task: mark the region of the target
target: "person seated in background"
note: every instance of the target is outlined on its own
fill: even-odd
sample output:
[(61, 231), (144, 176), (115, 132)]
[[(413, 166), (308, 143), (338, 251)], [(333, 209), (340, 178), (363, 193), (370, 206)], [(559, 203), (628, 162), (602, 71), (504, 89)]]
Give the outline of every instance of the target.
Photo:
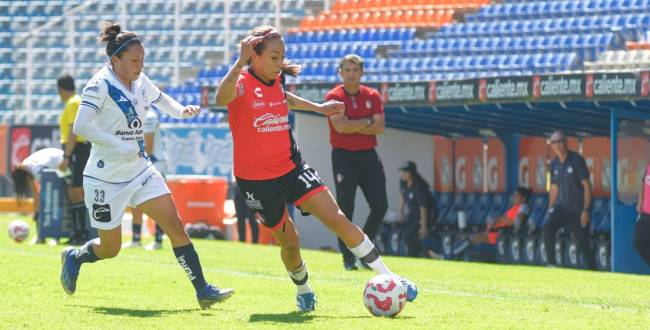
[(403, 227), (403, 235), (408, 251), (408, 256), (413, 257), (419, 257), (424, 253), (432, 257), (437, 256), (432, 250), (428, 242), (436, 216), (436, 205), (429, 189), (429, 185), (418, 172), (416, 164), (412, 161), (409, 161), (400, 168), (401, 173), (400, 190), (401, 194), (400, 213), (400, 222)]
[[(17, 203), (20, 203), (28, 197), (33, 196), (33, 210), (34, 208), (33, 221), (38, 222), (38, 212), (40, 204), (40, 182), (41, 172), (45, 169), (57, 169), (64, 158), (64, 151), (56, 148), (44, 148), (33, 153), (26, 158), (20, 163), (15, 165), (12, 171), (11, 176), (14, 186)], [(30, 244), (39, 243), (44, 243), (44, 239), (37, 237)]]
[(483, 232), (471, 234), (466, 238), (459, 241), (453, 251), (454, 256), (458, 256), (462, 254), (473, 245), (484, 243), (492, 245), (496, 245), (498, 237), (501, 231), (507, 228), (513, 228), (516, 233), (526, 221), (530, 213), (529, 198), (532, 192), (532, 189), (520, 186), (516, 188), (513, 194), (513, 205), (507, 210), (505, 214), (495, 220), (490, 218), (487, 222), (486, 230)]

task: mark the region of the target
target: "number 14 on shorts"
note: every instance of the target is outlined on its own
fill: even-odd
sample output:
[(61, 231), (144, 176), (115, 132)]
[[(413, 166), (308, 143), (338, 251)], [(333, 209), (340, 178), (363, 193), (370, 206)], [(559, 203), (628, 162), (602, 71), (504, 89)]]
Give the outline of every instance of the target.
[(316, 171), (312, 168), (307, 168), (306, 170), (297, 177), (305, 184), (306, 189), (308, 189), (312, 187), (312, 183), (317, 185), (322, 183), (322, 179), (321, 179)]

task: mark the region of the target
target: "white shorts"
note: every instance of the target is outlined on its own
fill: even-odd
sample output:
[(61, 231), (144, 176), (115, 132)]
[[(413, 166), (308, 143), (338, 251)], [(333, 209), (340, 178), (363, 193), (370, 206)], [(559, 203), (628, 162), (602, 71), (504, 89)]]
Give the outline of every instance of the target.
[(163, 177), (153, 166), (149, 166), (147, 169), (130, 182), (120, 183), (109, 183), (101, 180), (86, 176), (83, 183), (85, 204), (89, 212), (91, 225), (94, 228), (102, 230), (112, 230), (120, 225), (125, 209), (129, 206), (134, 207), (154, 198), (171, 193)]

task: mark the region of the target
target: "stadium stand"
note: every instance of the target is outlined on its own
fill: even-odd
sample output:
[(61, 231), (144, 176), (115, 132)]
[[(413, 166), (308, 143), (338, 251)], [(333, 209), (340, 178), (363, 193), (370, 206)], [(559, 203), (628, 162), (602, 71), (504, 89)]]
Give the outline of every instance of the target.
[[(73, 73), (80, 88), (101, 65), (106, 56), (97, 41), (101, 20), (110, 19), (127, 22), (124, 28), (141, 33), (147, 47), (146, 74), (162, 86), (171, 85), (174, 65), (172, 49), (174, 29), (175, 2), (158, 0), (129, 2), (124, 11), (116, 2), (103, 0), (91, 5), (80, 13), (68, 18), (33, 38), (33, 54), (32, 110), (53, 110), (51, 121), (60, 107), (53, 81), (64, 72)], [(251, 27), (261, 24), (274, 24), (274, 0), (255, 1), (249, 0), (231, 2), (231, 40), (224, 40), (224, 2), (191, 0), (182, 2), (180, 29), (180, 63), (181, 77), (195, 77), (197, 68), (205, 66), (208, 60), (218, 58), (218, 54), (224, 50), (224, 45), (234, 44)], [(18, 41), (22, 34), (40, 26), (85, 2), (80, 0), (55, 1), (0, 1), (0, 112), (23, 107), (27, 83), (27, 43)], [(281, 17), (284, 24), (293, 25), (305, 15), (305, 7), (314, 0), (282, 0)], [(70, 30), (74, 30), (74, 52), (70, 48)], [(197, 95), (185, 98), (194, 102)], [(182, 89), (183, 96), (189, 94), (187, 90)], [(74, 63), (74, 68), (69, 67), (68, 63)], [(69, 21), (74, 22), (71, 28)]]

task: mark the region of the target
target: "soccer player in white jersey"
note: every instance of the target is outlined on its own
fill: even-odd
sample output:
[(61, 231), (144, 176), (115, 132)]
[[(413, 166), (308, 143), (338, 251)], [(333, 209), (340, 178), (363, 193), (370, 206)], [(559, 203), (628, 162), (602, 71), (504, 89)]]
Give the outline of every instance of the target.
[[(155, 167), (164, 177), (167, 171), (166, 156), (160, 126), (159, 115), (157, 111), (147, 111), (144, 123), (144, 130), (145, 150)], [(132, 208), (132, 241), (122, 248), (135, 248), (142, 247), (141, 240), (143, 217), (143, 213), (140, 209)], [(162, 249), (162, 244), (163, 232), (160, 226), (156, 223), (155, 230), (155, 236), (154, 241), (144, 247), (147, 250), (157, 250)]]
[(160, 225), (169, 238), (178, 262), (187, 274), (195, 289), (200, 307), (204, 309), (231, 296), (235, 290), (218, 288), (206, 283), (197, 253), (183, 226), (168, 188), (163, 178), (153, 165), (145, 150), (142, 120), (152, 104), (173, 117), (184, 118), (196, 115), (201, 109), (196, 106), (183, 106), (162, 92), (142, 73), (145, 53), (143, 42), (133, 32), (123, 31), (118, 24), (105, 23), (99, 39), (106, 44), (106, 52), (110, 60), (88, 83), (84, 90), (78, 113), (73, 128), (74, 133), (83, 137), (92, 143), (91, 153), (84, 171), (84, 182), (85, 202), (90, 214), (91, 225), (98, 230), (100, 240), (91, 240), (79, 248), (68, 247), (62, 251), (62, 261), (61, 282), (66, 293), (74, 294), (81, 264), (116, 257), (121, 248), (121, 219), (127, 206), (138, 207)]

